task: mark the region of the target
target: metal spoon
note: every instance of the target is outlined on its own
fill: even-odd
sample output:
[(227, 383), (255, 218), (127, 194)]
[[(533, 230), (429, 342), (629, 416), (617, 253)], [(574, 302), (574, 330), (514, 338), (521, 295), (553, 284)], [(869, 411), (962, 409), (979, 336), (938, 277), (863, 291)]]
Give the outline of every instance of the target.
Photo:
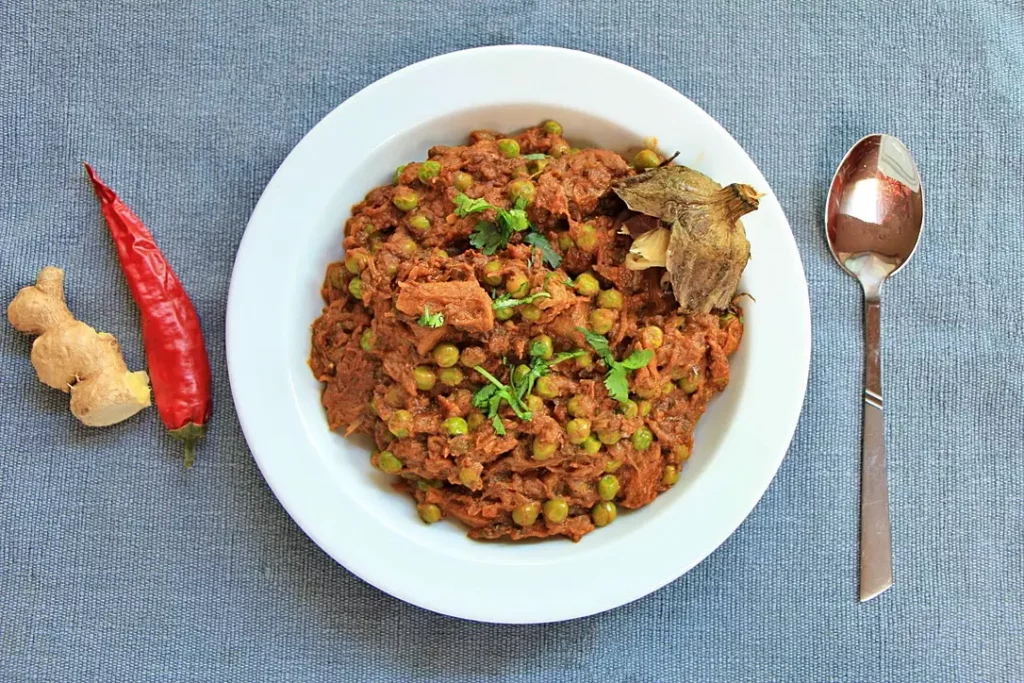
[(919, 242), (923, 223), (923, 191), (918, 170), (910, 153), (900, 140), (890, 135), (874, 134), (863, 138), (851, 148), (835, 172), (827, 198), (825, 224), (830, 251), (841, 267), (860, 281), (864, 291), (865, 363), (861, 474), (859, 598), (862, 603), (878, 595), (893, 585), (892, 549), (886, 473), (880, 351), (880, 297), (882, 283), (898, 271), (909, 261)]

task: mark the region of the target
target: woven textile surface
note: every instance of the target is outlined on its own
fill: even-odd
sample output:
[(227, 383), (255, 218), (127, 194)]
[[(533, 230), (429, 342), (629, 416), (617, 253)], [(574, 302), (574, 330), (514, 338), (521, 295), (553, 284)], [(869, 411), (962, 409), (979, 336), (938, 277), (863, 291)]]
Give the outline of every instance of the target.
[[(214, 374), (215, 414), (196, 469), (186, 472), (171, 455), (181, 452), (151, 411), (112, 428), (88, 430), (69, 415), (66, 396), (39, 384), (29, 363), (30, 339), (0, 323), (0, 681), (749, 681), (1024, 681), (1024, 315), (1024, 194), (1018, 188), (1024, 154), (1024, 5), (1017, 0), (791, 2), (787, 0), (570, 2), (247, 0), (6, 0), (0, 6), (0, 292), (5, 302), (46, 263), (66, 267), (68, 301), (79, 318), (117, 335), (131, 368), (144, 366), (138, 319), (80, 163), (88, 159), (150, 225), (194, 300), (204, 325)], [(332, 108), (372, 81), (420, 59), (467, 47), (513, 43), (561, 45), (603, 55), (650, 73), (696, 101), (732, 133), (762, 169), (788, 215), (805, 264), (813, 319), (812, 365), (804, 411), (786, 459), (763, 499), (733, 536), (687, 575), (644, 599), (597, 616), (548, 626), (498, 626), (459, 621), (401, 603), (354, 577), (311, 543), (273, 497), (248, 451), (231, 405), (223, 342), (225, 302), (234, 253), (259, 194), (295, 142)], [(912, 149), (926, 183), (926, 234), (915, 260), (886, 287), (883, 309), (884, 375), (896, 581), (895, 588), (864, 606), (855, 601), (862, 357), (860, 288), (831, 261), (823, 236), (823, 201), (834, 168), (853, 141), (869, 132), (893, 132)]]

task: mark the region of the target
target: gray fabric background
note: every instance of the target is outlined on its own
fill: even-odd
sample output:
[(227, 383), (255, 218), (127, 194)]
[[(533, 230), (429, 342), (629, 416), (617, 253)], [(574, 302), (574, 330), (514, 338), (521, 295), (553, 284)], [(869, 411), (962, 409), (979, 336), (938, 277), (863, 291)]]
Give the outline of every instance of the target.
[[(0, 13), (0, 293), (5, 302), (46, 263), (67, 267), (69, 303), (80, 318), (118, 335), (133, 368), (143, 363), (137, 318), (79, 162), (88, 159), (150, 225), (198, 305), (214, 368), (216, 413), (196, 470), (184, 472), (153, 410), (114, 428), (88, 431), (70, 417), (64, 396), (37, 383), (28, 361), (30, 341), (0, 323), (0, 681), (510, 680), (533, 681), (790, 680), (1024, 680), (1024, 343), (1024, 220), (1020, 187), (1024, 93), (1024, 7), (1018, 0), (789, 2), (507, 2), (438, 0), (387, 3), (265, 0), (106, 0), (102, 2), (3, 0)], [(309, 128), (347, 96), (399, 67), (450, 50), (496, 43), (551, 43), (605, 55), (648, 72), (692, 98), (727, 127), (761, 166), (788, 214), (806, 266), (813, 313), (813, 358), (805, 410), (788, 456), (765, 497), (735, 535), (688, 575), (645, 599), (602, 615), (556, 625), (509, 627), (460, 622), (405, 605), (352, 577), (307, 539), (276, 502), (250, 457), (232, 410), (224, 358), (224, 306), (234, 251), (260, 192), (288, 151)], [(859, 290), (830, 260), (823, 238), (822, 207), (833, 168), (852, 141), (875, 130), (898, 134), (916, 154), (927, 188), (927, 235), (918, 256), (884, 293), (885, 385), (897, 587), (866, 606), (855, 602), (861, 351)]]

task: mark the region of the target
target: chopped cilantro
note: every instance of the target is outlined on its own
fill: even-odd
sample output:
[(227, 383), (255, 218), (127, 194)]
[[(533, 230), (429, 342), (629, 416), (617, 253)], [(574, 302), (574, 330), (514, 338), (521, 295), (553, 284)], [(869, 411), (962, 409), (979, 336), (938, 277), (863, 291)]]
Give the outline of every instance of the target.
[(606, 338), (591, 331), (578, 327), (577, 330), (583, 335), (587, 342), (602, 359), (609, 369), (604, 383), (611, 397), (621, 402), (627, 400), (629, 391), (627, 373), (646, 366), (654, 356), (653, 351), (647, 349), (637, 350), (621, 361), (617, 361), (612, 354)]
[(546, 159), (548, 155), (541, 153), (530, 154), (522, 155), (521, 158), (528, 160), (539, 160)]
[(453, 200), (456, 207), (455, 214), (460, 217), (465, 217), (470, 214), (485, 211), (494, 207), (484, 199), (472, 199), (463, 193), (459, 193)]
[(434, 328), (441, 328), (445, 323), (443, 312), (431, 313), (428, 306), (425, 306), (422, 314), (417, 322), (421, 327)]
[(511, 308), (525, 304), (529, 304), (538, 299), (545, 298), (550, 298), (551, 294), (545, 291), (540, 291), (519, 299), (515, 299), (509, 294), (504, 294), (500, 296), (492, 302), (492, 306), (493, 310), (499, 310), (507, 308)]
[(494, 255), (498, 249), (507, 245), (509, 235), (505, 235), (497, 225), (482, 220), (477, 225), (470, 237), (470, 245), (487, 255)]
[(562, 261), (562, 256), (554, 250), (548, 239), (542, 234), (535, 232), (531, 232), (524, 237), (524, 242), (540, 250), (544, 263), (549, 267), (553, 269), (559, 267)]

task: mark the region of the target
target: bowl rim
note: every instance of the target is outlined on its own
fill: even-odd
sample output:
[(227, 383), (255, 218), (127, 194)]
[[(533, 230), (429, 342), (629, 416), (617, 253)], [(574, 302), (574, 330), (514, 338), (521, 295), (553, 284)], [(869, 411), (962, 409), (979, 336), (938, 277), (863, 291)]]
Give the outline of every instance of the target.
[[(433, 611), (472, 620), (505, 623), (533, 623), (559, 621), (601, 612), (643, 597), (682, 575), (706, 557), (734, 532), (762, 497), (786, 453), (802, 410), (810, 364), (810, 311), (806, 280), (794, 237), (780, 205), (756, 165), (721, 125), (688, 98), (651, 76), (612, 60), (565, 48), (519, 45), (482, 47), (444, 54), (407, 66), (363, 88), (332, 110), (295, 145), (264, 189), (238, 247), (228, 294), (225, 338), (229, 378), (238, 419), (250, 449), (266, 481), (289, 515), (323, 550), (357, 576), (396, 597)], [(379, 557), (402, 557), (408, 551), (417, 551), (417, 572), (436, 574), (468, 561), (441, 554), (424, 543), (412, 549), (393, 538), (378, 539), (353, 527), (340, 530), (324, 518), (334, 510), (322, 483), (294, 471), (283, 454), (289, 449), (273, 431), (276, 415), (268, 411), (267, 401), (293, 401), (296, 388), (289, 377), (273, 377), (265, 392), (249, 370), (270, 347), (253, 338), (253, 313), (263, 304), (257, 298), (272, 285), (254, 269), (278, 249), (288, 249), (287, 239), (273, 234), (281, 205), (298, 202), (301, 195), (322, 197), (329, 184), (308, 174), (308, 168), (324, 138), (363, 106), (380, 118), (402, 119), (373, 108), (374, 100), (390, 98), (400, 83), (402, 91), (421, 87), (434, 74), (448, 72), (458, 63), (460, 70), (492, 74), (525, 63), (557, 65), (562, 73), (585, 72), (643, 92), (656, 99), (672, 102), (739, 156), (750, 177), (768, 192), (761, 207), (770, 209), (773, 225), (786, 227), (778, 246), (787, 263), (782, 276), (787, 279), (787, 349), (782, 350), (790, 375), (777, 378), (784, 383), (772, 406), (771, 419), (757, 419), (752, 426), (763, 428), (764, 460), (751, 461), (749, 471), (731, 473), (742, 492), (718, 518), (713, 518), (688, 552), (662, 548), (671, 560), (669, 568), (649, 564), (632, 568), (643, 573), (638, 581), (603, 594), (547, 605), (526, 603), (521, 596), (480, 598), (475, 579), (442, 581), (442, 585), (409, 579), (410, 572), (382, 566)], [(465, 110), (474, 101), (488, 107), (549, 101), (569, 95), (535, 83), (500, 89), (486, 85), (478, 95), (467, 95), (448, 108), (435, 101), (427, 104), (433, 113)], [(516, 576), (525, 567), (548, 569), (547, 563), (527, 563), (508, 566), (482, 563), (495, 573), (495, 581)], [(653, 526), (665, 529), (664, 520), (655, 520), (635, 532), (657, 556), (658, 542)], [(690, 510), (715, 502), (715, 491), (687, 492)], [(519, 95), (531, 87), (546, 88), (544, 98)], [(580, 578), (568, 592), (581, 596), (588, 580)], [(600, 547), (582, 553), (591, 558), (610, 558)], [(366, 521), (378, 532), (385, 527)]]

